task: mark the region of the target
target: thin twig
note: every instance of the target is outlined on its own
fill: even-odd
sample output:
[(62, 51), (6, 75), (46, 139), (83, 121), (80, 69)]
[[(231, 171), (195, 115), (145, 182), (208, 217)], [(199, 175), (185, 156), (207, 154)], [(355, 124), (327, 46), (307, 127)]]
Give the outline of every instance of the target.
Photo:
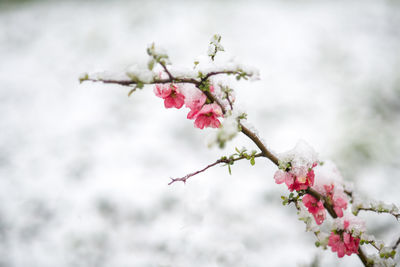
[(160, 61), (159, 63), (167, 74), (169, 76), (170, 80), (174, 80), (174, 78), (170, 72), (167, 68), (164, 62)]
[(393, 216), (398, 220), (400, 219), (400, 215), (399, 213), (395, 213), (388, 210), (387, 211), (385, 210), (376, 210), (372, 208), (368, 208), (361, 207), (357, 208), (358, 211), (362, 210), (366, 211), (370, 211), (378, 213), (385, 213), (389, 214)]
[(397, 249), (400, 244), (400, 236), (397, 241), (393, 246), (392, 249), (395, 250)]
[(241, 72), (235, 71), (218, 71), (214, 72), (210, 72), (204, 76), (203, 80), (206, 80), (212, 76), (218, 75), (221, 74), (228, 74), (226, 75), (234, 74), (238, 74)]
[(231, 112), (233, 109), (233, 104), (231, 100), (230, 101), (230, 96), (228, 92), (225, 92), (225, 96), (229, 104)]
[[(183, 177), (179, 178), (171, 178), (171, 181), (167, 184), (170, 185), (174, 183), (174, 182), (181, 181), (184, 183), (186, 183), (187, 179), (189, 179), (189, 178), (205, 171), (209, 168), (222, 163), (230, 164), (234, 162), (239, 160), (246, 159), (246, 157), (245, 156), (241, 156), (236, 158), (231, 159), (227, 158), (222, 158), (213, 163), (208, 165), (202, 169), (198, 171), (188, 174)], [(263, 156), (262, 153), (259, 153), (254, 155), (254, 158)]]
[(350, 202), (353, 203), (354, 199), (353, 198), (353, 192), (348, 190), (344, 190), (344, 193), (350, 198)]

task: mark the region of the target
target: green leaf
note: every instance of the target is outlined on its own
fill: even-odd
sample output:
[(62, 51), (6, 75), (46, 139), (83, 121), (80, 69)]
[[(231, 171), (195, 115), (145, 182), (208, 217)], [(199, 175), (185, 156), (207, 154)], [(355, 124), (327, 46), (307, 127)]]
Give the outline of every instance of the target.
[(132, 93), (136, 91), (136, 87), (135, 87), (131, 89), (128, 94), (128, 97), (130, 97)]
[(144, 86), (144, 84), (142, 82), (138, 81), (136, 86), (138, 89), (142, 89)]
[(253, 167), (255, 164), (255, 159), (253, 156), (250, 160), (250, 163)]
[(230, 176), (232, 174), (230, 164), (228, 164), (228, 169)]
[(148, 63), (148, 68), (149, 70), (153, 70), (155, 62), (153, 58), (152, 61), (151, 59)]

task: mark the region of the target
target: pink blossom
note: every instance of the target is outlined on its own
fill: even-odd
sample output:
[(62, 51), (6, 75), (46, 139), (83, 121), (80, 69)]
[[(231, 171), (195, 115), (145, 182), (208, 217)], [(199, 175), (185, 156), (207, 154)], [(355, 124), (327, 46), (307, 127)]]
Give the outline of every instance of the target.
[(314, 184), (314, 181), (315, 175), (313, 170), (314, 164), (313, 167), (306, 169), (308, 168), (303, 166), (297, 167), (293, 167), (290, 171), (286, 172), (279, 170), (275, 173), (274, 177), (277, 184), (285, 183), (290, 191), (294, 191), (305, 190)]
[(347, 232), (349, 231), (348, 227), (350, 226), (350, 221), (349, 221), (345, 219), (343, 223), (344, 229), (345, 230), (341, 230), (337, 233), (332, 232), (329, 238), (328, 246), (331, 246), (332, 251), (338, 253), (338, 257), (340, 258), (346, 255), (350, 256), (353, 253), (358, 254), (358, 251), (360, 239), (357, 237), (353, 237), (351, 233)]
[(337, 252), (339, 258), (343, 257), (345, 254), (345, 248), (344, 244), (341, 239), (340, 235), (336, 234), (333, 232), (332, 232), (329, 238), (328, 245), (329, 246), (331, 247), (332, 252)]
[(205, 103), (207, 98), (205, 94), (201, 91), (197, 89), (196, 90), (196, 91), (190, 95), (191, 96), (186, 97), (185, 102), (186, 107), (190, 108), (190, 111), (187, 116), (188, 119), (194, 119), (197, 117), (196, 116), (201, 109)]
[(163, 99), (164, 99), (164, 104), (165, 108), (171, 108), (175, 107), (175, 108), (179, 109), (183, 106), (185, 98), (186, 97), (182, 94), (177, 86), (173, 84), (157, 84), (154, 89), (155, 94), (159, 97)]
[(344, 211), (347, 207), (347, 201), (340, 197), (333, 199), (333, 204), (334, 210), (338, 217), (343, 217), (343, 209)]
[(294, 167), (290, 172), (293, 176), (294, 177), (293, 182), (289, 185), (288, 183), (288, 189), (291, 191), (295, 190), (297, 191), (302, 190), (306, 190), (306, 189), (314, 184), (314, 176), (315, 178), (314, 171), (311, 169), (307, 170), (307, 168), (303, 166), (299, 167)]
[(343, 209), (344, 211), (347, 207), (347, 201), (343, 195), (341, 198), (340, 190), (335, 190), (335, 188), (334, 184), (329, 184), (331, 185), (324, 185), (325, 192), (323, 192), (323, 196), (324, 195), (332, 201), (334, 210), (338, 217), (343, 217)]
[(302, 200), (303, 204), (307, 207), (308, 211), (313, 215), (315, 220), (318, 225), (322, 224), (322, 223), (326, 217), (326, 212), (324, 207), (322, 201), (319, 201), (314, 197), (308, 194), (304, 195)]
[(349, 256), (354, 253), (358, 255), (358, 250), (360, 238), (354, 237), (349, 233), (347, 232), (340, 233), (336, 233), (332, 232), (329, 238), (328, 244), (331, 248), (333, 252), (337, 252), (339, 258), (344, 257), (342, 256), (347, 255)]
[(291, 173), (280, 170), (277, 170), (274, 175), (275, 182), (278, 184), (281, 184), (285, 182), (287, 185), (293, 183), (294, 178), (293, 178)]
[(211, 104), (208, 104), (204, 105), (198, 113), (197, 113), (195, 121), (195, 127), (202, 129), (206, 127), (218, 128), (221, 124), (219, 120), (217, 118), (222, 116), (222, 111), (219, 105), (215, 103)]

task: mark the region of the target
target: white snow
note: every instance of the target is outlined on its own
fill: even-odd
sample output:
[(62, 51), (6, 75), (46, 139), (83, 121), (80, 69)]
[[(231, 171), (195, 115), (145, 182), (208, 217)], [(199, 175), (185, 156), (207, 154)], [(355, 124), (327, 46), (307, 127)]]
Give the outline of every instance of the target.
[(310, 168), (313, 164), (314, 163), (318, 161), (318, 156), (315, 150), (308, 144), (303, 140), (300, 140), (293, 149), (290, 150), (279, 154), (278, 155), (279, 160), (283, 162), (290, 162), (293, 168), (294, 167), (305, 167)]

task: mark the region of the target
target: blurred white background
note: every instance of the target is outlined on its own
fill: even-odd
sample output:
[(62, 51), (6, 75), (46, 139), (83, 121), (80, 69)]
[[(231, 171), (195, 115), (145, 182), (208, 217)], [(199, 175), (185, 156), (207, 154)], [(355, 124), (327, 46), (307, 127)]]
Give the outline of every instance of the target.
[[(332, 253), (315, 248), (313, 236), (305, 231), (304, 223), (298, 221), (294, 207), (282, 207), (279, 196), (286, 193), (284, 186), (275, 184), (272, 178), (275, 167), (264, 159), (257, 159), (254, 168), (247, 162), (235, 163), (231, 177), (226, 168), (215, 167), (183, 184), (167, 185), (170, 177), (178, 177), (199, 169), (223, 155), (232, 154), (234, 146), (255, 148), (241, 135), (224, 150), (208, 149), (206, 143), (208, 131), (195, 129), (183, 110), (165, 110), (161, 99), (155, 97), (150, 86), (127, 97), (128, 89), (120, 86), (77, 82), (80, 72), (104, 70), (123, 70), (132, 63), (146, 61), (145, 47), (153, 41), (166, 49), (175, 65), (192, 66), (193, 58), (206, 52), (210, 37), (215, 33), (221, 34), (225, 49), (244, 63), (257, 67), (261, 73), (261, 81), (235, 84), (238, 105), (247, 110), (249, 119), (272, 150), (281, 152), (292, 148), (299, 139), (304, 139), (319, 152), (321, 159), (331, 158), (338, 164), (346, 180), (355, 182), (356, 187), (364, 196), (399, 204), (400, 144), (400, 1), (319, 1), (315, 0), (247, 1), (7, 1), (1, 0), (0, 7), (0, 267), (109, 266), (117, 267), (134, 266), (308, 266), (318, 257), (321, 266), (357, 266), (361, 264), (356, 256), (339, 259)], [(370, 232), (390, 243), (400, 234), (400, 227), (393, 217), (363, 213)]]

